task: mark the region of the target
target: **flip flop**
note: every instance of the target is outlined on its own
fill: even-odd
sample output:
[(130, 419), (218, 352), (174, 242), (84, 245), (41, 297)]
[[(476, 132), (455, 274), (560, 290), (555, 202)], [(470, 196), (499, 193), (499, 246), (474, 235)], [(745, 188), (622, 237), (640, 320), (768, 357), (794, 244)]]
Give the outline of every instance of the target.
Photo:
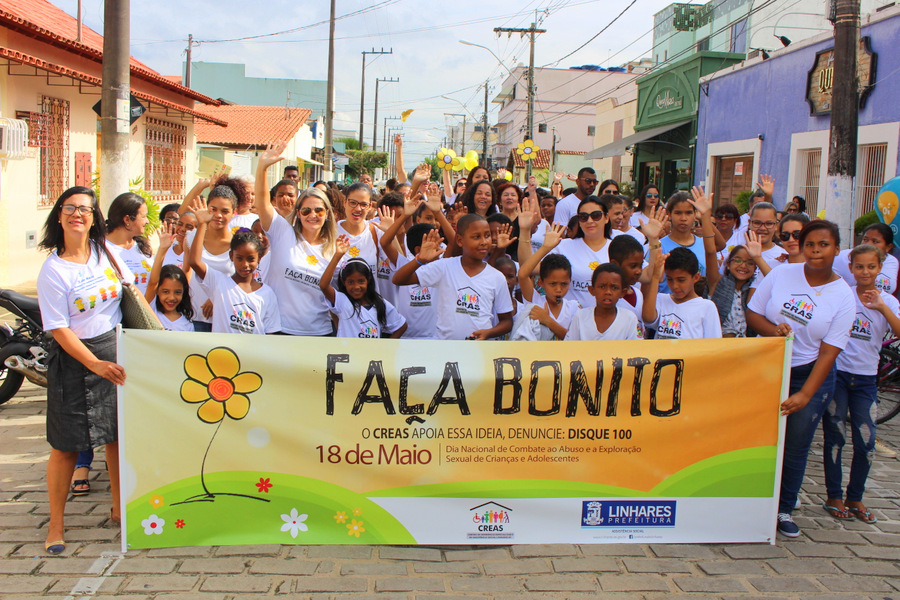
[(877, 522), (877, 517), (872, 514), (869, 510), (864, 510), (857, 508), (849, 508), (849, 512), (854, 516), (860, 520), (864, 522), (869, 524), (873, 524)]
[(846, 507), (842, 509), (829, 505), (823, 503), (823, 508), (833, 517), (840, 520), (848, 520), (853, 518), (849, 511)]
[(90, 482), (86, 479), (72, 481), (71, 489), (71, 494), (76, 497), (88, 495), (90, 492)]
[(64, 552), (66, 548), (66, 543), (62, 540), (57, 540), (57, 541), (45, 543), (45, 550), (49, 553), (54, 555), (58, 555)]

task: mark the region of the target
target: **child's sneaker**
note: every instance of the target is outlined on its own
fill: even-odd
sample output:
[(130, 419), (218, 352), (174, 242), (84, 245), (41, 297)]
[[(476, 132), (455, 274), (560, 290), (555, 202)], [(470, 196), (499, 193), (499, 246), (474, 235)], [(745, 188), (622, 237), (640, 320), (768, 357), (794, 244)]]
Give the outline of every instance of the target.
[(793, 537), (791, 538), (799, 537), (800, 533), (800, 529), (794, 522), (791, 515), (787, 513), (778, 513), (777, 518), (778, 522), (777, 527), (778, 532), (788, 537)]

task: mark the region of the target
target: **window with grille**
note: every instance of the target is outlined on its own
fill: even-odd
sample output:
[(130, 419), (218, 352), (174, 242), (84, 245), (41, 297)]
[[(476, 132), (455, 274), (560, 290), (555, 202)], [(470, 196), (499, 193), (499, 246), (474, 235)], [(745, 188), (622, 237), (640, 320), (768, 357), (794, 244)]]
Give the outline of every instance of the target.
[(538, 132), (541, 133), (547, 133), (547, 131), (548, 127), (546, 123), (542, 123), (538, 124)]
[(147, 117), (145, 139), (145, 171), (144, 188), (155, 195), (158, 202), (167, 202), (182, 200), (185, 181), (185, 166), (186, 126)]
[(818, 149), (801, 150), (798, 157), (801, 171), (799, 179), (801, 184), (799, 194), (806, 200), (807, 208), (806, 213), (815, 216), (818, 212), (818, 206), (821, 162), (822, 150)]
[(38, 208), (51, 208), (56, 200), (69, 186), (69, 143), (70, 103), (66, 100), (42, 96), (40, 112), (17, 111), (17, 118), (24, 119), (28, 122), (29, 132), (28, 146), (40, 148), (40, 186)]
[(595, 134), (596, 126), (587, 126), (587, 136), (591, 137), (595, 136)]
[(886, 143), (859, 145), (857, 151), (856, 192), (856, 207), (854, 219), (873, 210), (875, 198), (880, 187), (884, 184), (887, 147)]

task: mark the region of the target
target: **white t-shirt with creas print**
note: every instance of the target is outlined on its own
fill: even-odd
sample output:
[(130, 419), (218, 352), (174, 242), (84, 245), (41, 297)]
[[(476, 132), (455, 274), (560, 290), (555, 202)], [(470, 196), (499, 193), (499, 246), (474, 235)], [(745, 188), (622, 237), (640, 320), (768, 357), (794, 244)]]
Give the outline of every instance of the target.
[[(844, 351), (839, 354), (836, 363), (837, 369), (851, 374), (874, 376), (878, 373), (879, 357), (885, 333), (890, 330), (890, 326), (882, 312), (867, 307), (861, 302), (855, 285), (851, 290), (856, 303), (853, 325), (851, 326), (850, 337)], [(900, 318), (900, 302), (895, 297), (884, 291), (879, 291), (880, 295), (885, 304), (894, 315)]]
[(208, 268), (204, 279), (200, 279), (199, 274), (197, 278), (213, 302), (214, 311), (211, 330), (215, 333), (268, 334), (281, 332), (281, 323), (277, 299), (271, 287), (264, 284), (258, 289), (249, 293), (240, 288), (231, 276)]
[(617, 307), (617, 313), (615, 319), (603, 333), (598, 331), (594, 315), (594, 308), (585, 308), (580, 310), (574, 315), (567, 333), (565, 340), (593, 340), (597, 341), (606, 340), (634, 340), (643, 339), (638, 335), (641, 330), (638, 325), (638, 321), (633, 312)]
[(850, 336), (850, 330), (853, 324), (856, 304), (849, 286), (841, 279), (813, 288), (807, 281), (803, 263), (783, 265), (773, 270), (763, 279), (748, 305), (749, 309), (763, 316), (776, 325), (786, 323), (790, 325), (794, 333), (794, 338), (791, 362), (792, 366), (806, 365), (816, 360), (822, 342), (843, 350), (846, 346)]
[[(407, 330), (402, 337), (413, 339), (435, 339), (436, 333), (436, 309), (432, 300), (432, 288), (419, 284), (404, 286), (397, 286), (398, 303), (396, 307), (407, 323)], [(404, 255), (398, 255), (394, 270), (398, 270), (412, 260)]]
[(657, 319), (651, 323), (647, 323), (648, 327), (656, 331), (656, 339), (714, 339), (722, 337), (721, 323), (715, 304), (709, 300), (698, 297), (679, 303), (674, 302), (670, 294), (660, 294), (656, 297)]
[[(900, 266), (897, 259), (891, 254), (887, 254), (880, 272), (876, 277), (875, 285), (876, 289), (892, 294), (897, 289), (898, 269)], [(855, 286), (855, 279), (852, 274), (849, 257), (850, 253), (850, 249), (844, 249), (835, 259), (833, 266), (834, 271), (840, 275), (848, 285)]]
[[(354, 338), (380, 338), (382, 333), (382, 327), (378, 319), (377, 309), (373, 306), (365, 307), (361, 306), (356, 307), (345, 293), (335, 291), (335, 304), (330, 311), (338, 317), (337, 337)], [(392, 333), (400, 328), (406, 322), (391, 303), (385, 301), (385, 333)]]
[(419, 268), (416, 272), (420, 285), (431, 289), (432, 300), (435, 304), (437, 316), (437, 339), (450, 340), (464, 340), (475, 331), (493, 327), (493, 314), (512, 313), (513, 307), (505, 277), (497, 270), (489, 265), (485, 265), (484, 269), (471, 278), (461, 266), (461, 256), (436, 260)]
[(600, 250), (594, 251), (585, 243), (584, 238), (563, 239), (550, 253), (560, 254), (566, 257), (571, 264), (572, 276), (571, 284), (566, 298), (576, 301), (582, 308), (593, 308), (596, 304), (596, 300), (590, 293), (588, 288), (591, 284), (594, 270), (600, 265), (609, 262), (609, 239)]

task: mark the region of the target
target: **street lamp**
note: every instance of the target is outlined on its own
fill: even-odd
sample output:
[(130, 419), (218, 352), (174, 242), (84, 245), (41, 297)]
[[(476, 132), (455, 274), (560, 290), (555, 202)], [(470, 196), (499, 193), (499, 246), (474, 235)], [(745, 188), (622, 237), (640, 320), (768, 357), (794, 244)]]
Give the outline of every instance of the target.
[[(466, 114), (450, 113), (444, 113), (444, 117), (445, 116), (461, 117), (463, 121), (462, 136), (462, 151), (459, 156), (464, 156), (466, 151)], [(451, 143), (453, 139), (453, 136), (451, 136)]]

